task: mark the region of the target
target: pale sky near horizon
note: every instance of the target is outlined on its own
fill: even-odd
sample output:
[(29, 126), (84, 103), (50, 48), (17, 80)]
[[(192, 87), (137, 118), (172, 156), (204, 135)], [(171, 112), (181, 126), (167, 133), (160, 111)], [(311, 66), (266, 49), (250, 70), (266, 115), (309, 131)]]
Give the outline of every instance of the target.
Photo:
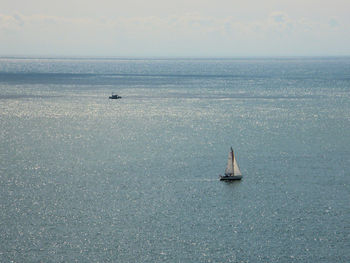
[(62, 0), (58, 1), (42, 0), (0, 0), (0, 56), (149, 56), (216, 57), (253, 56), (333, 56), (350, 55), (350, 0), (231, 0), (179, 0), (175, 1), (161, 0), (122, 0)]

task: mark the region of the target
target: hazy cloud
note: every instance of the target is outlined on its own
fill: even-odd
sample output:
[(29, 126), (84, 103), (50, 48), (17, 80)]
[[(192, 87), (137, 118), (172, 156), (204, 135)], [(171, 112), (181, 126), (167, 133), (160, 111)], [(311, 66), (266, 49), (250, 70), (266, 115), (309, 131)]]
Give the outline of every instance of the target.
[(337, 19), (335, 18), (331, 18), (329, 21), (329, 26), (334, 28), (339, 26), (339, 23)]
[(12, 15), (10, 15), (0, 14), (0, 30), (14, 30), (24, 24), (23, 20), (18, 14)]
[(278, 23), (284, 23), (288, 21), (289, 19), (287, 14), (283, 12), (275, 12), (271, 13), (269, 17), (273, 22)]
[[(64, 53), (83, 55), (181, 55), (188, 55), (192, 53), (196, 55), (243, 55), (253, 53), (257, 50), (263, 55), (273, 53), (280, 49), (279, 53), (294, 54), (302, 53), (303, 47), (310, 47), (321, 40), (326, 42), (329, 37), (334, 37), (332, 28), (337, 27), (340, 35), (349, 35), (349, 29), (343, 26), (333, 17), (324, 20), (324, 24), (307, 18), (294, 19), (284, 12), (277, 11), (259, 20), (243, 21), (233, 16), (227, 17), (213, 17), (196, 13), (189, 13), (180, 15), (132, 17), (119, 17), (112, 19), (80, 18), (71, 18), (55, 16), (39, 15), (26, 16), (18, 13), (12, 15), (0, 14), (0, 45), (2, 52), (16, 54), (20, 51), (29, 52)], [(350, 40), (347, 36), (342, 42), (350, 44)], [(344, 45), (343, 50), (350, 52)]]

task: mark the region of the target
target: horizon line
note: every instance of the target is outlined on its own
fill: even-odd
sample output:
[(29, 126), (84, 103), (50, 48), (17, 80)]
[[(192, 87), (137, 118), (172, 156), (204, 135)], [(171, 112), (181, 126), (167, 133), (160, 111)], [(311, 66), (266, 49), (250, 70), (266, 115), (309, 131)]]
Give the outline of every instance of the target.
[(126, 56), (104, 55), (103, 56), (97, 55), (0, 55), (0, 59), (92, 59), (101, 60), (105, 59), (116, 60), (169, 60), (181, 60), (192, 59), (196, 60), (219, 59), (225, 60), (236, 59), (285, 59), (318, 58), (343, 58), (350, 57), (350, 55), (306, 55), (263, 55), (229, 56), (167, 56), (160, 55), (148, 56), (138, 56), (134, 55)]

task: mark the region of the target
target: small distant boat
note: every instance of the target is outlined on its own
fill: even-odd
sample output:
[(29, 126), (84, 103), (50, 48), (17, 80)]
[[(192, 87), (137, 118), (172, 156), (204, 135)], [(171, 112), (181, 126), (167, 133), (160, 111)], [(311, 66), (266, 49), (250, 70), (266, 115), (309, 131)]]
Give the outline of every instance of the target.
[(109, 99), (121, 99), (122, 97), (116, 94), (111, 93), (113, 94), (110, 96), (109, 95)]
[(220, 180), (225, 181), (237, 180), (241, 180), (242, 176), (233, 151), (232, 147), (231, 146), (231, 150), (229, 153), (227, 166), (225, 171), (225, 175), (223, 176), (220, 175)]

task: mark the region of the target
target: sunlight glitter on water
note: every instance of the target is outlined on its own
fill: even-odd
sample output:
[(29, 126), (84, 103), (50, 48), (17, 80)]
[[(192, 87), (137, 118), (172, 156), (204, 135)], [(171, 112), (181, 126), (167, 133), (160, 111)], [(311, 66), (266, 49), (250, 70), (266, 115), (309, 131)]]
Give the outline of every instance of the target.
[[(53, 60), (29, 61), (29, 65), (22, 61), (0, 66), (2, 72), (16, 68), (22, 71), (35, 70), (39, 74), (0, 76), (0, 117), (1, 128), (0, 189), (3, 201), (0, 205), (2, 225), (0, 255), (1, 261), (47, 261), (194, 262), (292, 262), (327, 261), (348, 262), (348, 234), (344, 229), (344, 222), (348, 222), (347, 201), (349, 156), (349, 82), (336, 76), (347, 71), (342, 61), (324, 60), (338, 71), (329, 82), (330, 74), (310, 75), (302, 72), (310, 67), (299, 61), (193, 61), (105, 61)], [(218, 175), (224, 172), (227, 160), (227, 152), (233, 146), (244, 177), (242, 181), (229, 184), (219, 182)], [(122, 95), (122, 100), (108, 100), (112, 91)], [(319, 60), (315, 60), (313, 66), (331, 73)], [(288, 70), (288, 76), (277, 73)], [(52, 76), (46, 72), (55, 69)]]

